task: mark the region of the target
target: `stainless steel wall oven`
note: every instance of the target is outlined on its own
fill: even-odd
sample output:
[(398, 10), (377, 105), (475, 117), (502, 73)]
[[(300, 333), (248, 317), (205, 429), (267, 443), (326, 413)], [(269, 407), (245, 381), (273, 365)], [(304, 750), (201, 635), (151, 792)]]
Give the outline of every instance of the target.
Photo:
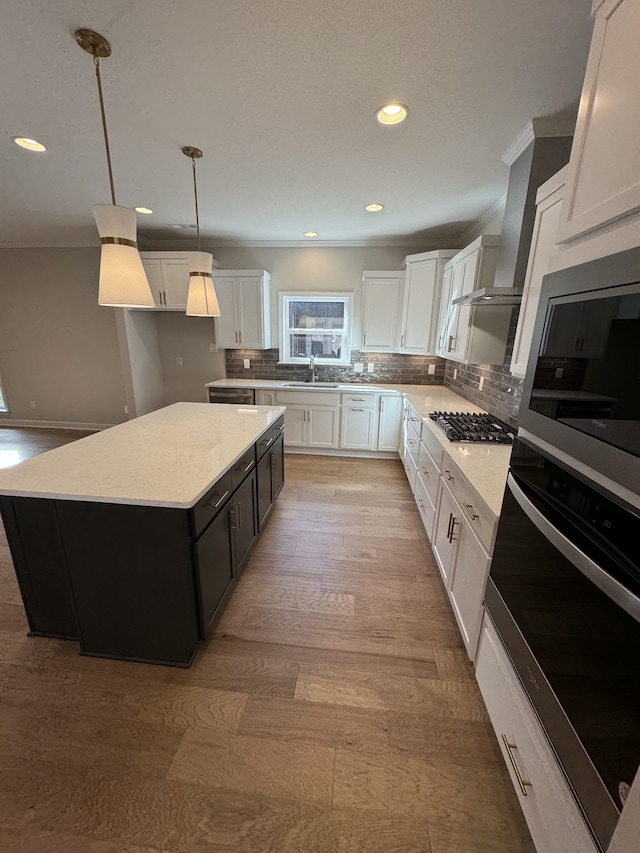
[(599, 849), (606, 851), (640, 759), (640, 453), (640, 249), (546, 276), (523, 393), (519, 436), (514, 448), (484, 603)]

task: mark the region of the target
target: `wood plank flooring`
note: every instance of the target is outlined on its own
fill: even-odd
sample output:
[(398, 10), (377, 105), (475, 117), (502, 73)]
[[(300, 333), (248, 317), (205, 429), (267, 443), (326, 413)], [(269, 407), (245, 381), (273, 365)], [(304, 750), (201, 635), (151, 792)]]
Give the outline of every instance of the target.
[[(78, 656), (77, 644), (29, 637), (6, 540), (0, 532), (0, 849), (20, 853), (405, 853), (535, 853), (448, 604), (400, 462), (287, 455), (285, 488), (212, 640), (187, 671)], [(74, 437), (73, 433), (0, 429), (0, 447), (30, 455)]]

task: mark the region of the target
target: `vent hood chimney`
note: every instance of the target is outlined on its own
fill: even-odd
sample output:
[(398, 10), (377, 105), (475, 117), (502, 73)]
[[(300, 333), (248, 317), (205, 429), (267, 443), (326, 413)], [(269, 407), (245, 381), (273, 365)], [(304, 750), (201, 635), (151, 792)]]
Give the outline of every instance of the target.
[(501, 158), (510, 168), (510, 172), (496, 273), (493, 287), (480, 289), (454, 300), (456, 304), (492, 305), (497, 304), (517, 304), (521, 301), (536, 211), (536, 194), (540, 185), (568, 163), (571, 149), (574, 122), (545, 119), (532, 119)]

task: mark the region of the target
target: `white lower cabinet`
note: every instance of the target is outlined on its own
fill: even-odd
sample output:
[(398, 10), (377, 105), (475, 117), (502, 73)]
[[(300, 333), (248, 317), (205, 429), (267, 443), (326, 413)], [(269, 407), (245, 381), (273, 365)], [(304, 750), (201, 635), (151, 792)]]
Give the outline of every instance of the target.
[(376, 438), (377, 414), (376, 409), (342, 407), (341, 441), (340, 446), (345, 449), (364, 450), (376, 450)]
[(426, 533), (431, 541), (436, 514), (436, 508), (427, 491), (423, 480), (420, 474), (420, 468), (416, 471), (414, 495)]
[(457, 549), (458, 541), (456, 529), (460, 523), (460, 514), (458, 504), (447, 487), (443, 485), (441, 489), (435, 529), (431, 543), (445, 586), (449, 589), (451, 577)]
[(335, 408), (307, 406), (292, 404), (287, 404), (285, 415), (285, 444), (289, 446), (333, 448), (337, 448), (339, 435), (338, 428), (338, 412)]
[(462, 515), (454, 533), (458, 540), (454, 564), (450, 575), (449, 598), (466, 648), (471, 658), (475, 657), (482, 618), (482, 602), (491, 559), (476, 537), (467, 519)]
[(262, 390), (256, 389), (256, 405), (263, 405), (272, 406), (276, 405), (276, 394), (275, 390)]
[(397, 452), (400, 446), (402, 418), (402, 409), (403, 398), (398, 394), (384, 394), (379, 397), (377, 443), (376, 447), (377, 451)]
[(504, 650), (491, 620), (485, 614), (476, 663), (476, 677), (501, 750), (536, 849), (538, 853), (596, 853), (596, 848), (561, 772), (545, 736)]

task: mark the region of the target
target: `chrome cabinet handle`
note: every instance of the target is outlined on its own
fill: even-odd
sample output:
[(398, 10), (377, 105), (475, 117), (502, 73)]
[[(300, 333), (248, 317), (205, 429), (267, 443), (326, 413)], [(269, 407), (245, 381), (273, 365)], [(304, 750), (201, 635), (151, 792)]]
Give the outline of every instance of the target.
[(237, 507), (231, 507), (229, 515), (231, 529), (235, 531), (238, 529), (237, 520)]
[(449, 337), (449, 341), (447, 351), (450, 352), (453, 350), (453, 341), (455, 340), (455, 336), (451, 335)]
[(425, 466), (421, 466), (422, 471), (424, 475), (430, 477), (430, 472), (426, 468)]
[(473, 511), (473, 506), (469, 504), (467, 504), (463, 502), (463, 505), (471, 519), (471, 520), (476, 521), (479, 517), (479, 515), (475, 514)]
[(249, 471), (255, 463), (254, 460), (251, 460), (248, 464), (243, 470), (243, 473), (245, 473)]
[(441, 334), (439, 337), (438, 341), (438, 349), (442, 349), (444, 337), (445, 336)]
[(450, 481), (454, 479), (449, 470), (445, 469), (443, 469), (443, 473), (448, 481)]
[(448, 528), (447, 529), (446, 537), (450, 542), (449, 536), (450, 536), (453, 519), (453, 513), (450, 513), (449, 520)]
[(364, 412), (365, 410), (361, 408), (352, 408), (351, 411), (356, 412)]
[(402, 334), (401, 337), (401, 347), (404, 347), (405, 338), (405, 334)]
[(264, 444), (267, 449), (274, 440), (272, 436), (266, 443), (263, 440), (262, 444)]
[(159, 302), (161, 306), (163, 303), (162, 295), (162, 291), (160, 289), (159, 292)]
[(363, 336), (363, 347), (366, 347), (366, 333), (364, 333)]
[(208, 502), (208, 505), (215, 509), (216, 508), (224, 501), (229, 494), (229, 490), (228, 490), (224, 492), (224, 493), (215, 503), (211, 502)]
[(455, 540), (456, 542), (458, 537), (454, 536), (455, 530), (455, 526), (460, 523), (457, 518), (451, 514), (451, 519), (450, 530), (447, 538), (451, 545)]
[(532, 783), (524, 780), (518, 768), (513, 755), (513, 750), (517, 750), (517, 746), (508, 742), (506, 735), (502, 734), (501, 736), (507, 755), (509, 759), (515, 776), (523, 796), (528, 796), (527, 787), (533, 787)]

